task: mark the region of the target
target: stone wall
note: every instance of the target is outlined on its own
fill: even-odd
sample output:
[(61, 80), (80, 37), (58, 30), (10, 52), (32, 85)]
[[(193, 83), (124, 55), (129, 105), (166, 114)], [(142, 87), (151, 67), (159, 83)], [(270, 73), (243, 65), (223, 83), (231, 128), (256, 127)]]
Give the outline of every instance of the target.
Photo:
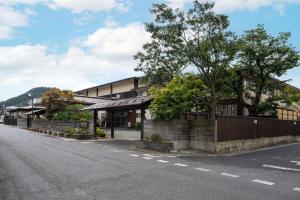
[(214, 121), (204, 120), (193, 120), (192, 121), (186, 120), (167, 120), (163, 121), (145, 120), (144, 127), (144, 131), (145, 137), (149, 137), (153, 134), (158, 134), (162, 137), (173, 142), (175, 149), (186, 149), (190, 148), (202, 150), (212, 152), (214, 152), (215, 148), (214, 144), (215, 138), (215, 125)]
[(31, 128), (47, 130), (56, 131), (63, 131), (69, 128), (80, 128), (86, 126), (86, 128), (89, 128), (89, 123), (84, 123), (77, 121), (53, 121), (41, 119), (39, 120), (33, 120), (32, 122), (32, 126)]

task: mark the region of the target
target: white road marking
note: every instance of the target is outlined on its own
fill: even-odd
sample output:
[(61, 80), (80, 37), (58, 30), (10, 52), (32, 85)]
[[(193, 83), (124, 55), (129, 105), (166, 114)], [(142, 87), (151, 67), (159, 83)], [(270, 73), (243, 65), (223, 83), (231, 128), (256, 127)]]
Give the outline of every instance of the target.
[(153, 158), (157, 157), (161, 157), (161, 155), (156, 155), (146, 154), (142, 154), (146, 157), (149, 157)]
[(130, 154), (130, 156), (135, 157), (139, 157), (139, 155), (135, 154)]
[(176, 158), (178, 156), (167, 156), (165, 157), (172, 158)]
[(173, 165), (183, 167), (187, 167), (188, 165), (180, 163), (176, 163)]
[(210, 172), (211, 170), (210, 169), (202, 168), (194, 168), (197, 170), (205, 172)]
[(162, 160), (156, 160), (159, 162), (164, 163), (168, 163), (170, 161)]
[(263, 164), (265, 165), (261, 165), (264, 167), (276, 169), (278, 169), (290, 171), (296, 171), (300, 172), (300, 169), (290, 168), (283, 167), (279, 166), (269, 165)]
[(74, 141), (76, 139), (64, 138), (63, 137), (63, 141)]
[(150, 157), (143, 157), (143, 159), (149, 160), (153, 159)]
[(289, 161), (291, 162), (297, 164), (295, 165), (300, 165), (300, 161)]
[(275, 183), (267, 181), (256, 179), (251, 181), (262, 184), (269, 185), (271, 186), (275, 184)]
[(236, 178), (240, 177), (241, 176), (227, 173), (222, 173), (221, 175), (229, 177)]
[(292, 190), (299, 192), (300, 192), (300, 188), (297, 188), (297, 187)]
[(83, 144), (91, 144), (93, 142), (80, 142)]

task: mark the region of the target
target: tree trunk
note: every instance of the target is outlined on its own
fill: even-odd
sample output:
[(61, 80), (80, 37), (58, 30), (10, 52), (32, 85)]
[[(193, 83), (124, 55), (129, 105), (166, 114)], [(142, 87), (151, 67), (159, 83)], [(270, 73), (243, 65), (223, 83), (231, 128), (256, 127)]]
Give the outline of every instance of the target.
[(212, 120), (215, 120), (216, 118), (216, 104), (217, 104), (215, 87), (213, 85), (211, 88), (211, 97), (210, 108), (211, 106), (210, 110), (210, 114), (209, 118)]

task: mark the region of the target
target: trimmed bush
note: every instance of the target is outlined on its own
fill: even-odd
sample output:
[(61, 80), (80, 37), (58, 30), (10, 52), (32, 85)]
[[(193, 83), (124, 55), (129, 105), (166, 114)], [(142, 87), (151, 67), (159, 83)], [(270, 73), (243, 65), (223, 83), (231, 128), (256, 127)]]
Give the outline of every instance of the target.
[(105, 138), (106, 136), (106, 134), (103, 129), (102, 129), (98, 127), (96, 130), (96, 135), (102, 138)]

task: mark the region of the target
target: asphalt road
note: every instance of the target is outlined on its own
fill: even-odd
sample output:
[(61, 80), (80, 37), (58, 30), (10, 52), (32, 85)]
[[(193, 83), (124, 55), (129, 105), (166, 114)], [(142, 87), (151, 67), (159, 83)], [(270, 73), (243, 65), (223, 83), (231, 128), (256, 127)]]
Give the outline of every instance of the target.
[(37, 199), (48, 200), (56, 199), (63, 200), (92, 200), (96, 199), (103, 200), (193, 200), (240, 200), (261, 200), (300, 200), (300, 163), (295, 161), (300, 161), (300, 144), (296, 144), (274, 149), (233, 156), (214, 156), (180, 157), (156, 153), (146, 153), (126, 149), (104, 143), (84, 142), (51, 137), (18, 129), (0, 125), (0, 200), (7, 200), (19, 199), (24, 200), (33, 200)]

